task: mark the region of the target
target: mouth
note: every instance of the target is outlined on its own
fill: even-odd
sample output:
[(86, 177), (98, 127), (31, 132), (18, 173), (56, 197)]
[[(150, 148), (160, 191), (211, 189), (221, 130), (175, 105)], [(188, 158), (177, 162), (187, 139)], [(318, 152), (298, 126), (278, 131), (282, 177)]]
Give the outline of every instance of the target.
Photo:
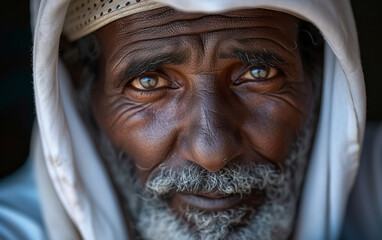
[(185, 209), (197, 209), (212, 212), (216, 211), (220, 211), (230, 209), (243, 204), (249, 204), (253, 205), (255, 203), (257, 206), (262, 201), (263, 195), (260, 190), (255, 190), (249, 195), (244, 196), (239, 194), (228, 195), (215, 192), (203, 193), (205, 192), (197, 193), (181, 192), (175, 193), (171, 199), (170, 204), (172, 208), (181, 211)]

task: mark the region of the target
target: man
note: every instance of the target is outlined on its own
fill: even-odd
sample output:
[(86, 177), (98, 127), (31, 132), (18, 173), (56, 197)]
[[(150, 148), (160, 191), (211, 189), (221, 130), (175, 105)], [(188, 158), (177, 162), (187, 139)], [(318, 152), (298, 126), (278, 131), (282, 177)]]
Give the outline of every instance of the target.
[[(117, 189), (125, 193), (127, 202), (139, 234), (146, 239), (250, 239), (280, 239), (290, 235), (302, 176), (314, 129), (313, 112), (319, 91), (318, 80), (314, 78), (307, 59), (303, 58), (302, 40), (298, 37), (303, 23), (295, 17), (279, 12), (259, 9), (229, 12), (216, 15), (188, 14), (167, 8), (160, 8), (124, 17), (103, 27), (91, 38), (78, 43), (80, 55), (87, 66), (84, 84), (90, 85), (80, 99), (92, 99), (91, 105), (84, 101), (79, 103), (89, 116), (88, 127), (95, 118), (96, 125), (89, 130), (101, 141), (96, 144), (111, 170), (111, 178), (117, 181)], [(109, 150), (114, 147), (125, 157), (119, 158), (117, 154)], [(85, 54), (89, 47), (92, 51), (93, 60), (88, 59), (89, 53)], [(184, 218), (189, 227), (183, 223), (177, 218)], [(135, 181), (137, 186), (129, 187)]]
[[(122, 239), (138, 237), (149, 239), (333, 239), (338, 237), (347, 196), (355, 175), (364, 125), (364, 103), (363, 84), (353, 21), (348, 3), (279, 1), (243, 1), (239, 2), (219, 1), (167, 1), (163, 4), (149, 1), (48, 1), (34, 5), (36, 10), (34, 64), (36, 103), (39, 131), (35, 136), (34, 155), (43, 212), (48, 233), (52, 239)], [(301, 37), (312, 33), (301, 19), (310, 21), (321, 31), (326, 41), (321, 108), (317, 130), (313, 141), (320, 91), (319, 57), (312, 44), (307, 50)], [(79, 43), (65, 48), (62, 40), (63, 55), (70, 73), (57, 60), (58, 49), (62, 26), (65, 38)], [(79, 98), (73, 94), (72, 84), (79, 85)], [(302, 180), (305, 187), (300, 195)], [(117, 201), (119, 192), (124, 195)]]

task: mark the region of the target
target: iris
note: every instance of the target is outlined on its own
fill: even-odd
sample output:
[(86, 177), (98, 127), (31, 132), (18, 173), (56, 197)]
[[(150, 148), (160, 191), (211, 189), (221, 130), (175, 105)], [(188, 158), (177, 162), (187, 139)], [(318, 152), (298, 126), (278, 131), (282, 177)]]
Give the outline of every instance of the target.
[(155, 87), (158, 83), (158, 78), (148, 77), (141, 77), (139, 80), (141, 86), (146, 89), (151, 89)]
[(259, 79), (264, 79), (268, 77), (269, 73), (269, 69), (255, 68), (254, 68), (250, 70), (250, 72), (253, 78), (257, 79), (261, 78)]

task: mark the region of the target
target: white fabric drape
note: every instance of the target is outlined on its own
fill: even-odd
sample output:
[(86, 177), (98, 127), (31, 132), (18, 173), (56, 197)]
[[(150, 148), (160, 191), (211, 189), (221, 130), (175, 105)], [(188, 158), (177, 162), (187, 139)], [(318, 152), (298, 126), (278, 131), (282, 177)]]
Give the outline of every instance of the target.
[[(241, 8), (257, 7), (277, 10), (295, 15), (316, 25), (326, 39), (322, 104), (320, 119), (312, 156), (305, 181), (296, 230), (296, 239), (324, 240), (337, 239), (341, 225), (347, 198), (354, 181), (357, 170), (365, 122), (365, 98), (364, 85), (355, 26), (349, 1), (343, 0), (208, 0), (201, 1), (188, 0), (157, 0), (182, 11), (215, 12)], [(34, 35), (33, 64), (36, 110), (44, 158), (50, 178), (59, 199), (71, 220), (84, 239), (127, 239), (125, 225), (105, 170), (74, 107), (71, 96), (72, 92), (69, 77), (58, 58), (58, 48), (60, 36), (69, 1), (65, 0), (36, 0), (31, 2), (35, 27)]]

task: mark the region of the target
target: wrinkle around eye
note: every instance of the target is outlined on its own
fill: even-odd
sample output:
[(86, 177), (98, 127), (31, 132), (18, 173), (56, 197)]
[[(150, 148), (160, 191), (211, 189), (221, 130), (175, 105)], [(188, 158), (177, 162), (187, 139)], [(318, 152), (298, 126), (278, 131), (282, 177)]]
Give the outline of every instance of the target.
[(237, 80), (238, 83), (234, 83), (233, 88), (242, 91), (246, 91), (251, 94), (251, 93), (256, 94), (272, 94), (270, 93), (276, 94), (287, 84), (284, 79), (283, 76), (275, 76), (275, 77), (268, 79), (262, 79), (256, 80), (246, 79), (242, 78)]
[[(139, 113), (146, 110), (150, 107), (151, 107), (151, 103), (143, 103), (129, 100), (124, 97), (121, 99), (116, 100), (120, 103), (114, 103), (117, 105), (112, 107), (109, 113), (113, 116), (114, 116), (112, 121), (110, 123), (110, 130), (114, 130), (115, 128), (116, 127), (121, 125), (117, 123), (119, 122), (125, 122)], [(112, 105), (114, 104), (109, 104)]]
[(162, 87), (155, 89), (142, 90), (134, 88), (135, 87), (125, 87), (123, 91), (124, 96), (130, 101), (138, 104), (159, 103), (159, 102), (163, 103), (163, 101), (159, 101), (163, 98), (166, 98), (167, 95), (169, 95), (173, 96), (172, 92), (171, 94), (171, 90), (178, 90), (176, 89), (171, 89), (171, 87)]
[(277, 99), (277, 101), (281, 101), (287, 104), (299, 113), (303, 115), (305, 115), (306, 114), (304, 110), (302, 108), (304, 107), (297, 104), (289, 97), (287, 97), (291, 95), (284, 94), (280, 94), (270, 93), (265, 95), (273, 99)]

